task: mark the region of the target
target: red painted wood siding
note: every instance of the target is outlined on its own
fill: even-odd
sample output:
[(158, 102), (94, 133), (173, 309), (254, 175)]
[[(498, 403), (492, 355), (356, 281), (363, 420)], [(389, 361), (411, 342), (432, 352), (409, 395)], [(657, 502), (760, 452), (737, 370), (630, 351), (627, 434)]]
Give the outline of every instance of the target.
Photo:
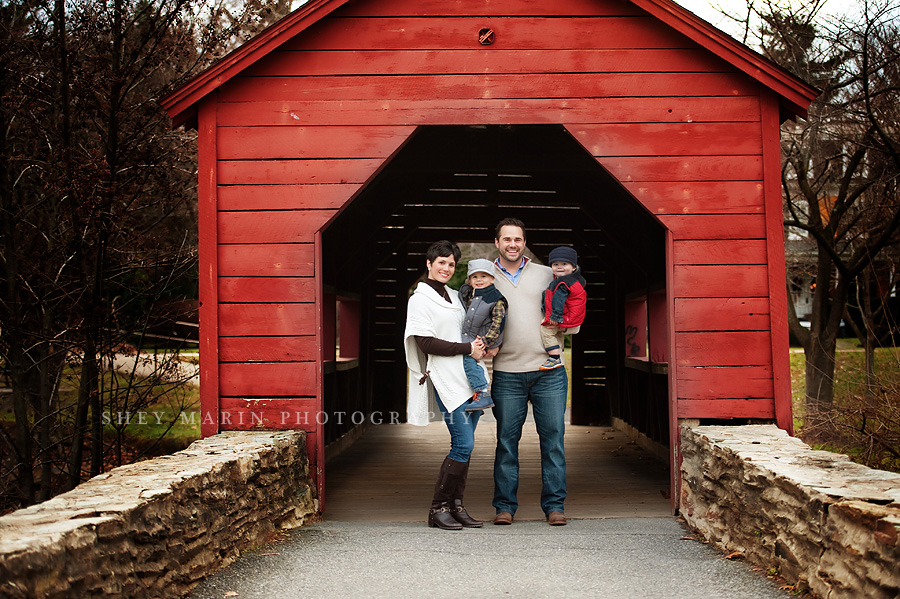
[[(311, 369), (317, 354), (306, 352), (315, 336), (313, 237), (420, 124), (562, 124), (671, 231), (674, 352), (672, 367), (676, 374), (679, 417), (773, 417), (774, 405), (770, 295), (767, 236), (773, 227), (765, 212), (773, 187), (764, 186), (762, 115), (760, 85), (630, 4), (620, 0), (503, 0), (487, 3), (470, 0), (383, 0), (353, 2), (324, 19), (219, 89), (217, 113), (220, 338), (222, 406), (251, 401), (265, 409), (269, 425), (278, 427), (283, 405), (309, 406), (317, 391)], [(493, 46), (479, 46), (476, 33), (486, 26), (497, 32)]]

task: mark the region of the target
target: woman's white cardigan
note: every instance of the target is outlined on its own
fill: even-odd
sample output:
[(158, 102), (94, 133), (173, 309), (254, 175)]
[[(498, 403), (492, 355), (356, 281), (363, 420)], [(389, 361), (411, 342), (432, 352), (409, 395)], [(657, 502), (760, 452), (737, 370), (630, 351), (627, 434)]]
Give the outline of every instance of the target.
[[(462, 355), (448, 356), (425, 355), (419, 348), (413, 336), (433, 337), (449, 341), (460, 340), (465, 311), (456, 292), (448, 288), (450, 304), (428, 284), (420, 281), (409, 300), (404, 340), (407, 365), (409, 370), (407, 418), (409, 423), (420, 427), (440, 418), (434, 395), (435, 388), (446, 409), (451, 412), (468, 400), (474, 393), (469, 384), (464, 371)], [(429, 376), (422, 385), (420, 381), (427, 372)]]

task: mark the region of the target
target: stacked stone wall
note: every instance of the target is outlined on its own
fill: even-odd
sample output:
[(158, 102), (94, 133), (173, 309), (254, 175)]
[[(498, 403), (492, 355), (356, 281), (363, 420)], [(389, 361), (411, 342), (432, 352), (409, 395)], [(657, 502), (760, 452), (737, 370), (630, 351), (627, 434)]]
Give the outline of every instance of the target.
[(823, 599), (897, 599), (900, 595), (900, 475), (864, 467), (839, 454), (815, 450), (770, 424), (745, 426), (683, 426), (681, 430), (682, 461), (680, 510), (688, 525), (727, 552), (740, 552), (751, 562), (768, 571), (776, 571), (799, 589), (807, 588)]
[(0, 518), (0, 597), (45, 599), (95, 597), (147, 598), (182, 597), (206, 575), (236, 559), (241, 551), (272, 539), (277, 530), (300, 526), (317, 511), (314, 488), (310, 483), (305, 433), (301, 431), (228, 432), (196, 442), (182, 452), (114, 469), (50, 500)]

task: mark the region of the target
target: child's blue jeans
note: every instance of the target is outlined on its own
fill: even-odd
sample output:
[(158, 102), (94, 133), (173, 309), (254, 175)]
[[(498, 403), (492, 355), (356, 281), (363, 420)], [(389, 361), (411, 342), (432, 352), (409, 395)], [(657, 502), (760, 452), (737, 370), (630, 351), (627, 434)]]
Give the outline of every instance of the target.
[(486, 379), (484, 370), (480, 364), (471, 356), (463, 356), (464, 368), (467, 378), (471, 387), (474, 391), (483, 391), (488, 389), (488, 383)]

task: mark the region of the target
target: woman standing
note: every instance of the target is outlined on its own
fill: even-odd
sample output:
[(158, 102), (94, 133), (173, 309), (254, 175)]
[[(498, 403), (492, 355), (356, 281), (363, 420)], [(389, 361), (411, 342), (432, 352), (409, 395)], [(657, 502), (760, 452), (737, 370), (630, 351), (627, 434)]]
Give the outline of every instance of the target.
[(479, 360), (484, 356), (484, 344), (480, 340), (470, 343), (451, 341), (460, 337), (465, 311), (456, 292), (448, 289), (446, 284), (454, 274), (461, 250), (450, 241), (437, 241), (429, 247), (426, 254), (427, 278), (418, 284), (409, 300), (404, 340), (409, 376), (408, 422), (420, 426), (426, 426), (438, 408), (450, 433), (451, 449), (441, 466), (428, 519), (429, 526), (458, 531), (463, 527), (481, 527), (483, 523), (470, 517), (462, 503), (471, 454), (474, 447), (474, 432), (482, 412), (465, 412), (465, 404), (474, 395), (465, 375), (462, 357), (468, 354)]

